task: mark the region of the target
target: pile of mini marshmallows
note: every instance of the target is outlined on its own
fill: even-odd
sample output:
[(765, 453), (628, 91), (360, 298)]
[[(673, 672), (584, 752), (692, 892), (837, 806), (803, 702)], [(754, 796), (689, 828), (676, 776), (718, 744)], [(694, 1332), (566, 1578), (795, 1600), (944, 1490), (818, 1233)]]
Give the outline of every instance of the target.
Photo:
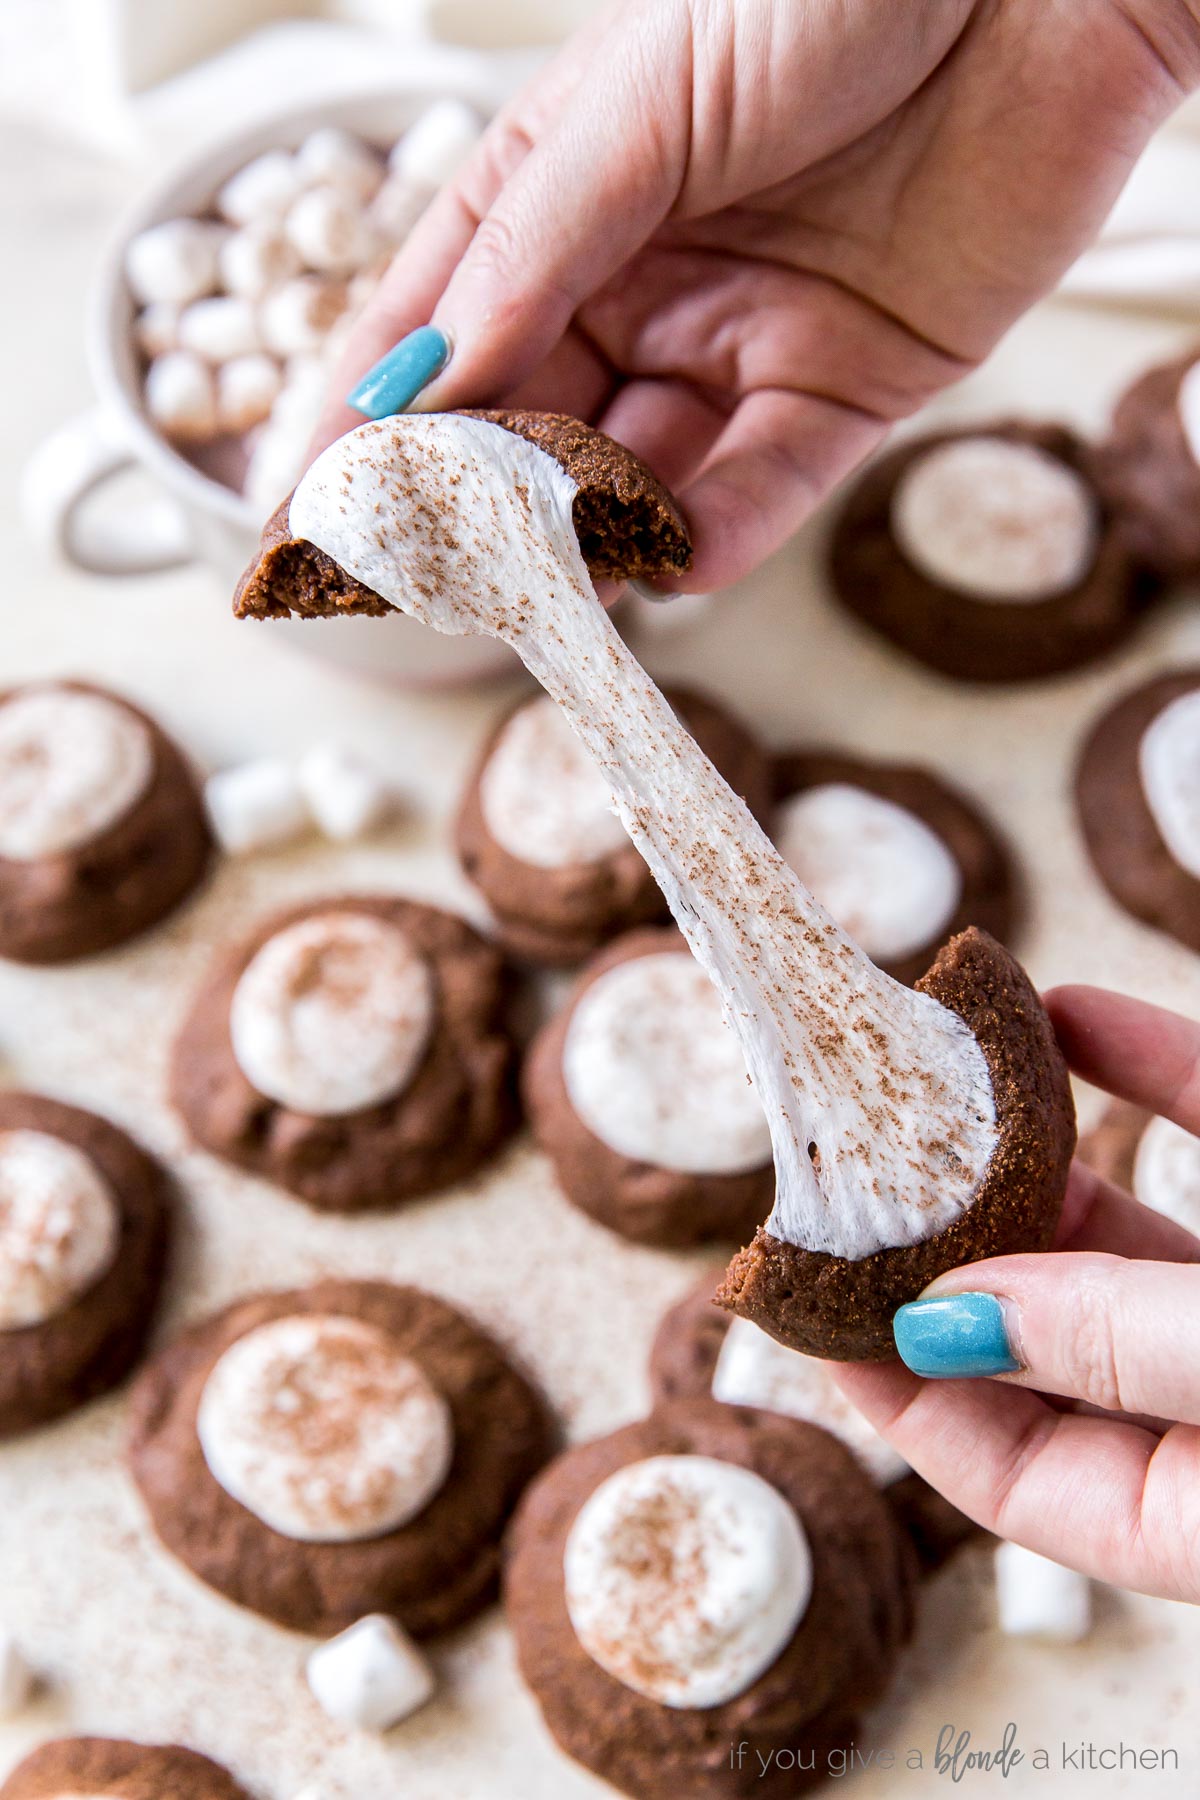
[(401, 798), (385, 774), (353, 750), (331, 741), (314, 744), (295, 764), (282, 757), (265, 756), (218, 771), (209, 777), (204, 786), (205, 808), (214, 837), (226, 855), (242, 855), (283, 847), (316, 830), (335, 843), (348, 843), (369, 834), (396, 814)]
[(192, 452), (221, 439), (252, 439), (243, 489), (252, 501), (270, 509), (294, 483), (324, 397), (330, 365), (350, 323), (375, 288), (393, 255), (440, 186), (454, 175), (483, 130), (478, 116), (460, 101), (445, 99), (432, 104), (386, 155), (348, 131), (330, 127), (315, 130), (294, 152), (275, 148), (256, 157), (224, 182), (206, 216), (171, 218), (136, 235), (126, 248), (125, 277), (139, 308), (132, 330), (145, 361), (144, 402), (150, 417), (171, 441)]

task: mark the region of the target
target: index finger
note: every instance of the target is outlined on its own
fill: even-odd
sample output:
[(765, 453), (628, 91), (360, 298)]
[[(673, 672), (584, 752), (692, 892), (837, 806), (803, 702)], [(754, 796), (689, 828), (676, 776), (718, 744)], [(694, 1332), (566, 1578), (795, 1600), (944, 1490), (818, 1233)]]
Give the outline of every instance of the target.
[(1073, 1071), (1105, 1091), (1168, 1118), (1189, 1132), (1200, 1135), (1200, 1025), (1179, 1014), (1118, 993), (1086, 986), (1062, 986), (1044, 996), (1060, 1044)]

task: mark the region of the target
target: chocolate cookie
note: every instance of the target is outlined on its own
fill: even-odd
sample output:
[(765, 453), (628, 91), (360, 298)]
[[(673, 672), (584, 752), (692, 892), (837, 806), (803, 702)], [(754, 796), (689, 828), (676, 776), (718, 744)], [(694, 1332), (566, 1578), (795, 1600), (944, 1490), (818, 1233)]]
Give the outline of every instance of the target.
[[(854, 1740), (859, 1712), (881, 1696), (911, 1626), (912, 1572), (906, 1545), (882, 1499), (846, 1449), (824, 1431), (777, 1415), (694, 1400), (671, 1403), (641, 1422), (565, 1452), (535, 1481), (513, 1520), (505, 1571), (505, 1599), (520, 1668), (552, 1734), (568, 1755), (637, 1800), (726, 1800), (730, 1796), (791, 1797), (827, 1773), (830, 1754)], [(736, 1602), (715, 1597), (729, 1558), (736, 1562)]]
[(0, 1437), (13, 1435), (58, 1417), (118, 1385), (139, 1357), (153, 1316), (163, 1276), (168, 1234), (168, 1184), (164, 1171), (119, 1128), (89, 1112), (38, 1095), (0, 1092)]
[[(500, 940), (513, 954), (556, 966), (578, 962), (621, 929), (667, 918), (666, 904), (647, 867), (612, 809), (608, 786), (552, 700), (542, 694), (507, 713), (489, 734), (467, 785), (456, 823), (456, 843), (464, 871), (488, 901)], [(765, 756), (750, 734), (722, 707), (692, 690), (667, 690), (667, 698), (706, 754), (760, 820), (768, 817), (771, 779)]]
[(992, 1081), (997, 1127), (997, 1142), (969, 1208), (941, 1232), (914, 1244), (881, 1250), (856, 1260), (805, 1249), (759, 1229), (751, 1243), (735, 1257), (716, 1296), (719, 1304), (750, 1319), (794, 1349), (837, 1360), (889, 1360), (894, 1354), (891, 1322), (897, 1307), (916, 1297), (940, 1272), (990, 1256), (1049, 1249), (1061, 1207), (1076, 1135), (1074, 1109), (1067, 1069), (1041, 1002), (1020, 965), (992, 939), (973, 928), (950, 941), (915, 987), (964, 1019), (983, 1052)]
[(1200, 573), (1200, 465), (1196, 445), (1200, 444), (1200, 378), (1194, 373), (1200, 360), (1200, 347), (1194, 346), (1187, 353), (1148, 370), (1126, 391), (1115, 408), (1108, 437), (1096, 452), (1096, 471), (1112, 503), (1123, 513), (1128, 540), (1137, 556), (1166, 579), (1185, 579)]
[(1085, 740), (1076, 771), (1076, 795), (1082, 832), (1095, 870), (1117, 903), (1135, 917), (1167, 933), (1191, 949), (1200, 951), (1200, 748), (1200, 667), (1168, 672), (1128, 692), (1098, 719)]
[(501, 1534), (519, 1493), (550, 1450), (551, 1427), (543, 1402), (494, 1342), (451, 1305), (417, 1288), (331, 1278), (301, 1290), (265, 1294), (240, 1301), (184, 1332), (144, 1369), (132, 1396), (130, 1456), (134, 1475), (160, 1540), (203, 1581), (238, 1603), (294, 1629), (331, 1635), (373, 1611), (385, 1612), (418, 1637), (445, 1630), (481, 1609), (494, 1591)]
[(997, 830), (964, 795), (924, 768), (877, 763), (834, 751), (811, 750), (782, 755), (776, 762), (776, 843), (801, 879), (875, 962), (898, 980), (911, 984), (926, 968), (942, 941), (974, 924), (1004, 942), (1012, 937), (1017, 908), (1016, 881), (1011, 855)]
[[(837, 1435), (861, 1460), (912, 1541), (922, 1573), (929, 1574), (942, 1567), (961, 1546), (984, 1535), (979, 1527), (908, 1467), (840, 1394), (825, 1363), (783, 1348), (748, 1321), (734, 1321), (714, 1303), (713, 1295), (722, 1271), (712, 1269), (663, 1317), (652, 1347), (649, 1367), (654, 1406), (680, 1399), (704, 1397), (803, 1419)], [(751, 1335), (735, 1345), (730, 1338), (731, 1328)], [(718, 1378), (718, 1364), (727, 1343), (728, 1349)]]
[(1078, 1158), (1112, 1183), (1130, 1193), (1142, 1204), (1200, 1237), (1200, 1139), (1171, 1121), (1128, 1102), (1112, 1102), (1094, 1128), (1080, 1139)]
[(384, 1207), (460, 1180), (483, 1162), (516, 1124), (512, 1045), (507, 1029), (508, 983), (501, 955), (462, 920), (436, 908), (396, 897), (346, 896), (296, 907), (271, 918), (216, 963), (175, 1042), (170, 1075), (171, 1096), (197, 1142), (226, 1160), (276, 1182), (320, 1209), (342, 1212)]
[(132, 939), (171, 912), (201, 882), (212, 848), (197, 786), (180, 751), (151, 718), (121, 698), (89, 683), (63, 681), (33, 684), (0, 694), (0, 956), (32, 964), (58, 963), (90, 955)]
[(1072, 669), (1102, 654), (1127, 636), (1154, 584), (1131, 556), (1123, 526), (1093, 477), (1090, 453), (1071, 433), (1057, 426), (1005, 422), (908, 440), (869, 466), (850, 494), (836, 523), (830, 551), (832, 584), (841, 605), (916, 659), (953, 678), (984, 682), (1018, 681)]
[(0, 1800), (99, 1800), (100, 1796), (123, 1800), (251, 1800), (247, 1792), (223, 1767), (195, 1751), (174, 1745), (150, 1745), (103, 1737), (70, 1737), (47, 1742), (28, 1755), (0, 1786)]
[[(682, 574), (691, 566), (691, 542), (677, 503), (647, 467), (625, 447), (568, 415), (527, 410), (469, 410), (465, 415), (499, 425), (554, 457), (578, 485), (572, 515), (583, 556), (593, 577), (629, 580)], [(381, 615), (393, 610), (386, 601), (349, 575), (331, 557), (306, 540), (293, 537), (289, 524), (290, 493), (265, 525), (259, 555), (243, 575), (234, 596), (234, 613), (240, 618), (354, 614)]]
[(770, 1206), (775, 1180), (766, 1120), (749, 1084), (741, 1048), (723, 1019), (718, 994), (674, 928), (643, 928), (620, 938), (586, 965), (562, 1010), (539, 1032), (526, 1061), (522, 1079), (526, 1110), (538, 1145), (549, 1155), (566, 1197), (599, 1222), (637, 1242), (681, 1246), (715, 1237), (744, 1238)]

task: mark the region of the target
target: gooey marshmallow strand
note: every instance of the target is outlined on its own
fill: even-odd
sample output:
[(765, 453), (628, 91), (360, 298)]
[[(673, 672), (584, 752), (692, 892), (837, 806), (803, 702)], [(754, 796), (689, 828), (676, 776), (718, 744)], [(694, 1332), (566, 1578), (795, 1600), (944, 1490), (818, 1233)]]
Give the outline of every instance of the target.
[(370, 422), (339, 439), (312, 465), (292, 496), (290, 527), (395, 607), (446, 633), (493, 635), (510, 644), (558, 704), (610, 783), (615, 805), (699, 961), (719, 989), (770, 1125), (778, 1194), (767, 1228), (782, 1240), (851, 1259), (941, 1233), (969, 1207), (996, 1142), (995, 1104), (985, 1057), (965, 1022), (946, 1008), (883, 977), (793, 874), (751, 815), (705, 757), (621, 639), (595, 595), (572, 526), (576, 484), (549, 455), (492, 423), (451, 415), (408, 415)]

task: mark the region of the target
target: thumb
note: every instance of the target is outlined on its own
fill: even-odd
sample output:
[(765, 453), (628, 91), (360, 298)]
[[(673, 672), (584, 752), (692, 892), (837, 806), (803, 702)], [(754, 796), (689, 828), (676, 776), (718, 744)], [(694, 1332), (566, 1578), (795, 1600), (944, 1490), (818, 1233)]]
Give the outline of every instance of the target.
[(914, 1373), (926, 1377), (993, 1376), (1043, 1392), (1083, 1401), (1102, 1409), (1200, 1425), (1200, 1264), (1147, 1262), (1090, 1252), (1014, 1256), (981, 1261), (938, 1278), (918, 1300), (898, 1310), (893, 1325), (899, 1356)]

